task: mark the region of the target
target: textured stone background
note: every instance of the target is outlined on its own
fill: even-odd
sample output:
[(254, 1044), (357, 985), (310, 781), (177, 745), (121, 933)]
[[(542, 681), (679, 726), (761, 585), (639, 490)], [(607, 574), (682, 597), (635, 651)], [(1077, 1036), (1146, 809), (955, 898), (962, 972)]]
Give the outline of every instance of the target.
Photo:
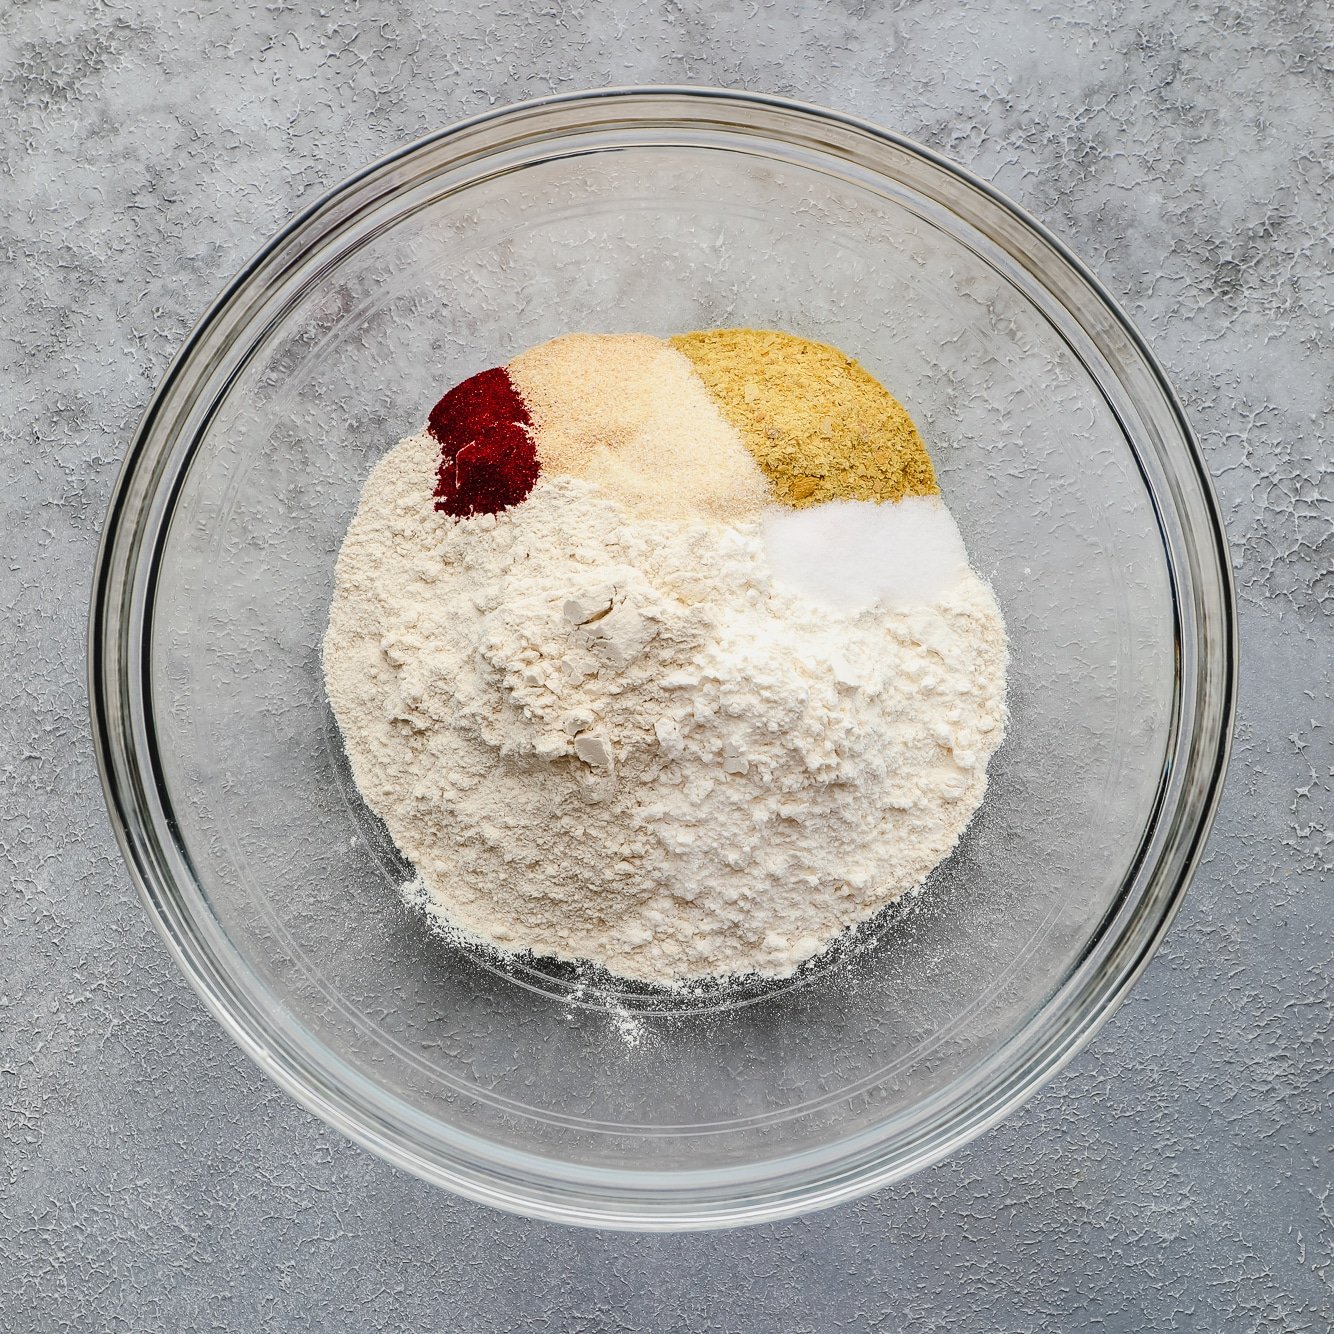
[[(643, 4), (500, 0), (496, 8), (378, 0), (357, 4), (13, 0), (0, 7), (0, 850), (6, 871), (0, 978), (0, 1327), (8, 1330), (361, 1330), (540, 1331), (1325, 1330), (1332, 1321), (1328, 1069), (1334, 567), (1330, 416), (1331, 8), (1314, 0), (1002, 0), (984, 7), (860, 0)], [(354, 1149), (271, 1088), (211, 1022), (175, 971), (132, 892), (105, 819), (88, 743), (83, 668), (84, 606), (98, 530), (122, 449), (170, 356), (205, 303), (269, 234), (328, 184), (397, 144), (481, 108), (553, 90), (644, 81), (689, 81), (775, 91), (856, 111), (926, 142), (987, 177), (1058, 230), (1118, 294), (1173, 376), (1202, 438), (1229, 519), (1245, 635), (1240, 725), (1228, 789), (1207, 858), (1170, 939), (1130, 1000), (1081, 1059), (1006, 1124), (934, 1170), (848, 1208), (746, 1232), (693, 1236), (599, 1236), (506, 1218), (435, 1192)]]

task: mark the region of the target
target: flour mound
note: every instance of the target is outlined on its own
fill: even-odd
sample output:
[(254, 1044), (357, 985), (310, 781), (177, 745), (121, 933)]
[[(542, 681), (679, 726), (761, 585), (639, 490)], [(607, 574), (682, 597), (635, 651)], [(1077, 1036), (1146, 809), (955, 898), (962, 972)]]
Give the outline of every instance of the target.
[(593, 961), (625, 977), (660, 983), (742, 973), (787, 976), (843, 930), (919, 884), (950, 851), (986, 790), (985, 765), (1003, 736), (1007, 648), (1001, 617), (989, 588), (966, 568), (931, 606), (834, 612), (775, 586), (758, 522), (734, 526), (633, 518), (588, 479), (544, 474), (522, 506), (458, 523), (431, 508), (436, 446), (424, 435), (403, 440), (372, 472), (340, 554), (324, 652), (326, 684), (360, 791), (416, 868), (437, 912), (458, 931), (503, 949)]

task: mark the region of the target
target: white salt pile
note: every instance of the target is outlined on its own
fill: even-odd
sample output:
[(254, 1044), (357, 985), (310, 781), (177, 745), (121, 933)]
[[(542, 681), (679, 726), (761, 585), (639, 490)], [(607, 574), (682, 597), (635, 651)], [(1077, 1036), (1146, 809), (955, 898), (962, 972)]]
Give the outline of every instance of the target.
[(761, 525), (767, 555), (777, 585), (824, 606), (851, 612), (879, 605), (899, 610), (933, 603), (969, 572), (967, 555), (957, 527), (947, 508), (935, 497), (909, 496), (895, 503), (841, 500), (802, 510), (769, 510)]

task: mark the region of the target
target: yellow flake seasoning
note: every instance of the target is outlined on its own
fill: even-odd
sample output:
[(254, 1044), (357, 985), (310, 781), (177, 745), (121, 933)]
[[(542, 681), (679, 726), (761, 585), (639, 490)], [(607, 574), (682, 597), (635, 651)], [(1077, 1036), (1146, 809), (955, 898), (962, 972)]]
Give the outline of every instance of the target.
[(859, 364), (834, 347), (773, 330), (725, 329), (693, 332), (672, 337), (669, 342), (690, 361), (729, 423), (734, 426), (770, 483), (777, 501), (801, 509), (837, 500), (896, 502), (907, 496), (934, 496), (940, 494), (931, 461), (909, 413)]

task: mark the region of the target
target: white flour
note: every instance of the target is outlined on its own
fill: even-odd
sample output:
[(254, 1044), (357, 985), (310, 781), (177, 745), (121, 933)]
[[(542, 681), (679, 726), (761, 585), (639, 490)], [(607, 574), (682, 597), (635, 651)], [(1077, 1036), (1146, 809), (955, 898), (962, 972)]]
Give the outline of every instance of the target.
[(342, 549), (324, 654), (327, 686), (358, 784), (452, 927), (504, 949), (591, 960), (627, 977), (659, 982), (745, 972), (781, 977), (821, 950), (837, 932), (918, 885), (953, 846), (986, 790), (985, 765), (1003, 736), (1007, 641), (991, 590), (968, 571), (931, 607), (834, 612), (775, 589), (758, 523), (733, 528), (633, 519), (584, 479), (545, 475), (522, 506), (459, 523), (432, 510), (436, 444), (425, 434), (402, 441), (373, 471)]

